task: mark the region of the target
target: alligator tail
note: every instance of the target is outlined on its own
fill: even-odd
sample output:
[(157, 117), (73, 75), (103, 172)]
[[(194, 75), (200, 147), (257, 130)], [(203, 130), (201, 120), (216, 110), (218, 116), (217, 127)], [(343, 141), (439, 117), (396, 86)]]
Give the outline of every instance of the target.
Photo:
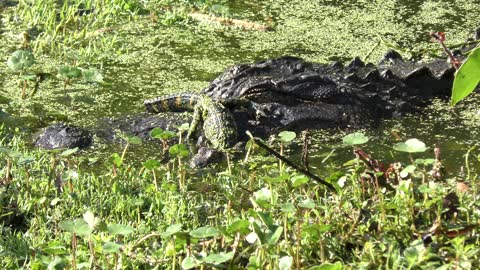
[(194, 107), (197, 103), (201, 96), (197, 94), (192, 94), (187, 93), (183, 94), (178, 94), (158, 97), (153, 99), (145, 100), (144, 103), (146, 110), (151, 113), (170, 112), (174, 112), (193, 111)]

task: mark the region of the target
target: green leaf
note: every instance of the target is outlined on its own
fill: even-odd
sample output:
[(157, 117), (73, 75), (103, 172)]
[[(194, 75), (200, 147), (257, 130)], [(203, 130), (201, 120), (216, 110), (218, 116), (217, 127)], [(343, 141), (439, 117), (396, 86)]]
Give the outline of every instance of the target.
[(250, 222), (247, 220), (239, 220), (235, 221), (227, 227), (227, 231), (230, 235), (231, 234), (238, 232), (244, 234), (249, 232), (249, 228)]
[(214, 237), (218, 235), (219, 235), (219, 231), (212, 227), (200, 227), (190, 232), (190, 235), (195, 238), (205, 238)]
[(480, 48), (477, 48), (471, 52), (469, 56), (461, 66), (455, 75), (452, 92), (451, 101), (451, 106), (453, 106), (470, 94), (476, 87), (480, 81)]
[(283, 131), (281, 132), (280, 132), (278, 136), (279, 136), (279, 140), (284, 143), (287, 143), (295, 139), (296, 137), (296, 133), (291, 131)]
[(94, 215), (91, 211), (88, 211), (83, 214), (83, 218), (87, 223), (92, 230), (100, 223), (100, 219), (99, 219), (96, 217)]
[(107, 226), (108, 232), (115, 235), (127, 235), (133, 232), (134, 231), (133, 228), (127, 225), (117, 224), (111, 224)]
[(189, 152), (186, 145), (184, 144), (175, 144), (169, 148), (169, 154), (173, 157), (187, 157), (189, 153)]
[(285, 203), (281, 205), (281, 211), (285, 213), (295, 213), (296, 211), (296, 206), (295, 208), (294, 204), (290, 203)]
[(115, 153), (111, 155), (108, 160), (111, 164), (113, 164), (117, 167), (121, 167), (123, 162), (122, 162), (121, 158), (118, 153)]
[(410, 174), (414, 172), (416, 168), (417, 167), (413, 165), (409, 165), (407, 166), (400, 172), (400, 176), (403, 178), (405, 178)]
[(297, 175), (291, 178), (292, 187), (298, 187), (308, 182), (309, 180), (309, 178), (307, 176), (303, 175)]
[(308, 269), (309, 270), (342, 270), (343, 268), (343, 266), (341, 262), (336, 262), (335, 264), (327, 263), (323, 264), (319, 266), (315, 266)]
[(174, 225), (170, 225), (162, 234), (162, 237), (166, 238), (167, 237), (171, 236), (181, 231), (183, 226), (182, 224), (172, 224)]
[(76, 147), (72, 149), (68, 149), (64, 151), (59, 155), (62, 157), (66, 157), (70, 156), (75, 153), (79, 151), (79, 149), (80, 148)]
[(234, 256), (234, 252), (230, 252), (226, 253), (222, 252), (221, 253), (215, 254), (211, 254), (206, 257), (204, 261), (205, 262), (210, 264), (214, 264), (216, 265), (224, 263), (231, 260)]
[(102, 246), (102, 250), (106, 253), (115, 253), (119, 252), (119, 251), (122, 246), (123, 245), (113, 242), (105, 242)]
[(49, 263), (47, 269), (50, 270), (60, 270), (65, 269), (66, 265), (66, 260), (60, 257), (55, 257), (55, 259)]
[(301, 207), (311, 209), (315, 208), (315, 202), (311, 199), (307, 198), (309, 199), (307, 199), (303, 201), (298, 204)]
[(150, 170), (160, 167), (160, 162), (156, 160), (152, 159), (150, 159), (146, 161), (141, 164), (148, 170)]
[(82, 73), (80, 69), (76, 67), (70, 66), (62, 66), (58, 69), (58, 73), (60, 77), (70, 79), (80, 78), (82, 75)]
[(182, 265), (182, 269), (191, 269), (195, 267), (199, 266), (199, 265), (195, 259), (196, 258), (190, 257), (186, 257), (182, 262), (181, 267)]
[(421, 141), (417, 139), (413, 138), (415, 139), (410, 139), (405, 142), (395, 144), (393, 148), (398, 151), (412, 153), (421, 152), (425, 152), (427, 149), (426, 144)]
[(162, 140), (167, 140), (172, 138), (176, 136), (176, 133), (171, 131), (160, 129), (162, 128), (155, 128), (150, 131), (150, 135), (153, 139), (154, 138)]
[(274, 230), (274, 232), (269, 238), (267, 241), (267, 244), (274, 245), (277, 243), (282, 235), (283, 231), (283, 227), (279, 226)]
[(369, 141), (369, 138), (364, 134), (360, 132), (356, 132), (345, 136), (343, 139), (343, 143), (350, 146), (363, 144)]
[(80, 218), (81, 219), (76, 219), (72, 221), (68, 220), (59, 222), (59, 226), (61, 229), (71, 233), (75, 233), (78, 235), (82, 236), (89, 235), (92, 231), (88, 224), (84, 219)]
[(88, 82), (103, 82), (103, 76), (98, 69), (93, 68), (89, 68), (91, 69), (82, 70), (83, 76), (85, 81)]
[(290, 256), (284, 256), (280, 258), (279, 263), (279, 269), (282, 270), (289, 270), (293, 264), (293, 258)]
[(33, 55), (30, 51), (21, 50), (17, 50), (11, 55), (7, 61), (7, 66), (12, 69), (15, 70), (22, 70), (27, 68), (31, 66), (35, 63), (35, 59)]

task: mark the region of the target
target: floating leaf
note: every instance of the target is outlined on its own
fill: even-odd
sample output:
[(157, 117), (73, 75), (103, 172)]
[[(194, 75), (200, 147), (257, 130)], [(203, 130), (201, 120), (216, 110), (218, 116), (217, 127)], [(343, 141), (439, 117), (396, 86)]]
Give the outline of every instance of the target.
[(417, 139), (413, 138), (415, 139), (410, 139), (405, 142), (395, 144), (393, 148), (398, 151), (412, 153), (421, 152), (425, 152), (427, 149), (426, 144), (421, 141)]
[(287, 143), (295, 139), (296, 137), (296, 133), (291, 131), (283, 131), (281, 132), (280, 132), (278, 136), (279, 136), (279, 140), (284, 143)]
[(452, 92), (451, 101), (451, 106), (453, 106), (470, 94), (476, 87), (480, 81), (480, 47), (471, 52), (469, 56), (461, 66), (455, 75)]
[(205, 238), (214, 237), (218, 235), (219, 233), (219, 231), (212, 227), (200, 227), (190, 232), (190, 235), (195, 238)]
[(133, 228), (127, 225), (117, 224), (111, 224), (107, 226), (108, 232), (115, 235), (127, 235), (133, 232), (134, 231)]
[(350, 145), (350, 146), (354, 145), (358, 145), (363, 144), (369, 141), (369, 138), (364, 134), (360, 132), (356, 132), (345, 136), (343, 139), (343, 143), (346, 145)]
[(21, 50), (17, 50), (11, 55), (7, 61), (7, 66), (15, 70), (22, 70), (27, 68), (33, 65), (35, 61), (35, 59), (33, 55), (30, 51)]
[(80, 69), (76, 67), (68, 66), (61, 66), (58, 70), (59, 76), (63, 78), (71, 79), (80, 78), (82, 75), (82, 73)]

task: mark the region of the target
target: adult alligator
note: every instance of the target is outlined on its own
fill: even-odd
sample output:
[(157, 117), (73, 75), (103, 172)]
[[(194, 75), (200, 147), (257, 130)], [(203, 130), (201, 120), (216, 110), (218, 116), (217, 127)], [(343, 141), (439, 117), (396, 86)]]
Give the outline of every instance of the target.
[[(199, 122), (203, 120), (203, 130), (211, 145), (221, 149), (233, 145), (236, 140), (245, 140), (245, 129), (259, 136), (267, 135), (282, 129), (322, 128), (337, 127), (360, 127), (386, 117), (397, 117), (429, 104), (433, 97), (447, 97), (450, 93), (455, 70), (444, 60), (437, 60), (427, 64), (404, 61), (398, 53), (391, 51), (384, 56), (379, 65), (365, 64), (357, 58), (345, 66), (337, 62), (328, 65), (311, 63), (295, 57), (285, 57), (248, 64), (235, 65), (227, 69), (199, 94), (184, 94), (159, 98), (145, 102), (148, 111), (152, 112), (163, 111), (194, 110), (193, 123), (188, 136), (192, 137)], [(145, 135), (154, 127), (165, 128), (168, 124), (177, 120), (176, 116), (141, 115), (123, 120), (110, 120), (99, 126), (98, 130), (117, 128), (138, 135)], [(52, 128), (44, 133), (44, 137), (52, 137), (58, 130)], [(41, 140), (42, 136), (37, 141), (38, 146), (45, 147), (42, 142), (52, 140)], [(72, 147), (67, 143), (62, 143), (62, 147)], [(66, 134), (64, 126), (61, 134)], [(78, 134), (84, 134), (73, 129)]]

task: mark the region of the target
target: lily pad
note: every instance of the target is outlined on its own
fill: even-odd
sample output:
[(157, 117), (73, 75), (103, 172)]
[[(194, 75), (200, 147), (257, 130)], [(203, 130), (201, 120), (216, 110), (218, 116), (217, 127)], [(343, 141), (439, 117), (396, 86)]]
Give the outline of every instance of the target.
[(14, 70), (22, 70), (27, 68), (31, 66), (35, 63), (35, 59), (33, 55), (30, 51), (22, 50), (17, 50), (10, 56), (7, 62), (7, 66)]
[(358, 145), (363, 144), (369, 141), (369, 138), (364, 134), (360, 132), (356, 132), (348, 135), (343, 138), (343, 143), (346, 145), (350, 145), (350, 146), (354, 145)]
[(417, 139), (413, 138), (415, 139), (410, 139), (405, 142), (395, 144), (393, 148), (398, 151), (410, 153), (425, 152), (427, 149), (426, 144), (421, 141)]

